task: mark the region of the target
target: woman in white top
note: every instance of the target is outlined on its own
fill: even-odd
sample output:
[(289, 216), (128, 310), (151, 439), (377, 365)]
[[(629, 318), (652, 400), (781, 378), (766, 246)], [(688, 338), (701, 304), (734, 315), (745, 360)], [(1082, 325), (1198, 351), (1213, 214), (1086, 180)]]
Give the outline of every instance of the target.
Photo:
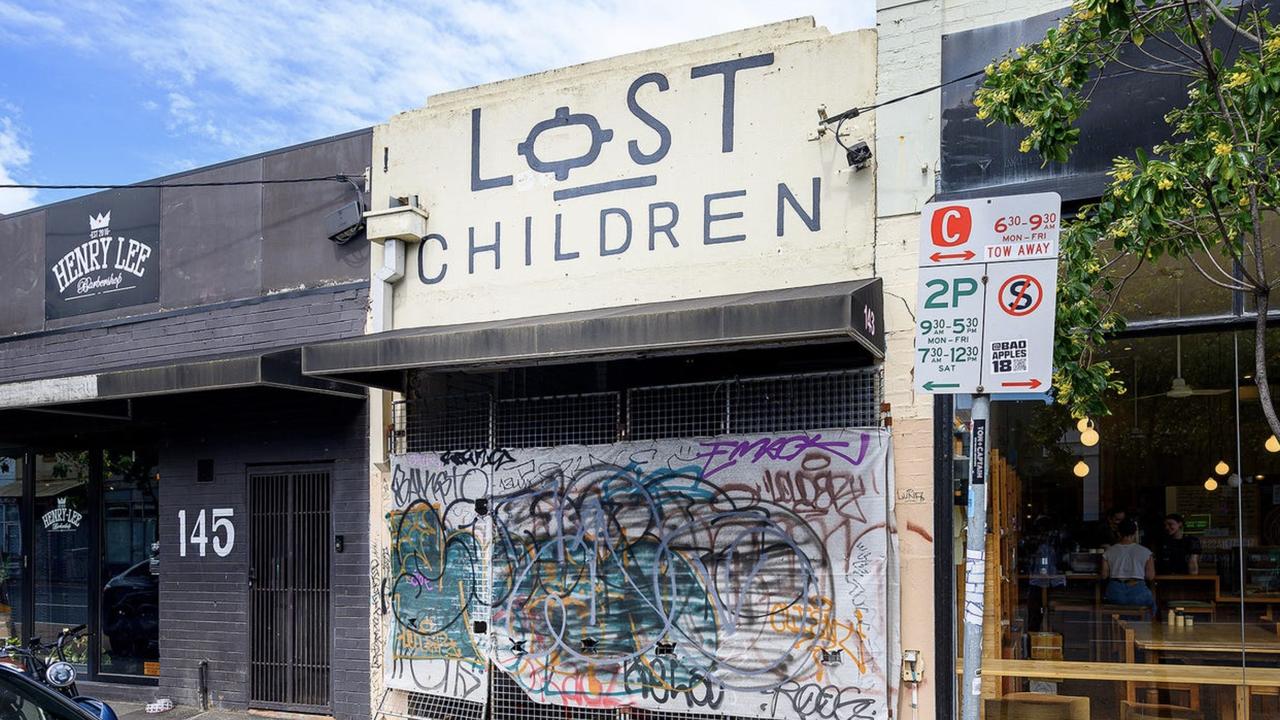
[(1155, 576), (1155, 564), (1152, 551), (1137, 543), (1138, 526), (1131, 518), (1120, 522), (1117, 528), (1121, 540), (1104, 551), (1101, 569), (1107, 580), (1103, 601), (1110, 604), (1150, 607), (1154, 618), (1157, 612), (1156, 602), (1148, 584)]

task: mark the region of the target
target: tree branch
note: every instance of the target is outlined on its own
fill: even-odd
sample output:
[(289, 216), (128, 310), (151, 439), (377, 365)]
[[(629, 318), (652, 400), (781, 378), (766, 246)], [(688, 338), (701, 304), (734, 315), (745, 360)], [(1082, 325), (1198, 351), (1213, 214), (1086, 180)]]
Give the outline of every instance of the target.
[(1202, 0), (1202, 4), (1209, 9), (1219, 22), (1223, 23), (1227, 26), (1234, 32), (1244, 37), (1248, 40), (1256, 44), (1262, 44), (1259, 38), (1241, 27), (1227, 17), (1217, 6), (1214, 0)]
[(1270, 390), (1267, 374), (1266, 335), (1269, 306), (1269, 293), (1263, 289), (1255, 292), (1255, 310), (1256, 314), (1255, 329), (1255, 383), (1259, 391), (1259, 403), (1273, 435), (1280, 436), (1280, 420), (1277, 416)]
[(1182, 5), (1185, 12), (1189, 30), (1193, 36), (1202, 58), (1209, 82), (1216, 86), (1218, 74), (1213, 62), (1212, 56), (1207, 47), (1195, 24), (1195, 19), (1191, 11), (1189, 0), (1182, 0)]
[[(1232, 277), (1231, 282), (1224, 282), (1216, 279), (1197, 262), (1194, 252), (1190, 251), (1179, 237), (1178, 241), (1186, 253), (1186, 258), (1206, 281), (1216, 286), (1231, 292), (1242, 292), (1254, 290), (1254, 286), (1248, 286), (1238, 283)], [(1218, 267), (1215, 260), (1214, 262), (1215, 267)]]
[(1138, 23), (1146, 32), (1147, 36), (1168, 47), (1192, 62), (1197, 62), (1195, 55), (1187, 51), (1191, 48), (1175, 35), (1182, 47), (1175, 45), (1162, 37), (1160, 32), (1153, 32), (1152, 28), (1148, 27), (1144, 19), (1141, 15), (1134, 15), (1135, 19)]

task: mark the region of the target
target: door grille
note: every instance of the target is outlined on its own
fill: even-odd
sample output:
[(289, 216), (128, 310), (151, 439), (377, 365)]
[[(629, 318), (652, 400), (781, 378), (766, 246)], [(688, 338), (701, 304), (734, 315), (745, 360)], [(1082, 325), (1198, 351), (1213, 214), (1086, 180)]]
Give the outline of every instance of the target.
[(331, 562), (329, 550), (331, 543), (330, 476), (327, 471), (256, 472), (249, 477), (251, 532), (251, 654), (250, 705), (270, 709), (326, 711), (330, 708), (331, 666)]

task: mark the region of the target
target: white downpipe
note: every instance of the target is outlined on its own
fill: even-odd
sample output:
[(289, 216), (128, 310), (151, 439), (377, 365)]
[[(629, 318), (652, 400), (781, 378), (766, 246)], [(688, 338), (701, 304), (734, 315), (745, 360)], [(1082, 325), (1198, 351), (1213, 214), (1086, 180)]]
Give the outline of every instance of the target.
[[(391, 238), (383, 241), (382, 264), (374, 271), (370, 291), (371, 317), (371, 333), (385, 332), (394, 328), (394, 284), (403, 277), (405, 266), (405, 244), (403, 240)], [(388, 461), (385, 434), (386, 424), (390, 416), (389, 407), (391, 393), (375, 389), (370, 391), (370, 460), (375, 464), (384, 464)]]
[(394, 284), (403, 277), (405, 266), (405, 243), (399, 239), (390, 238), (384, 241), (381, 266), (374, 273), (374, 282), (371, 287), (372, 332), (382, 332), (393, 329), (394, 323), (393, 309), (394, 293)]

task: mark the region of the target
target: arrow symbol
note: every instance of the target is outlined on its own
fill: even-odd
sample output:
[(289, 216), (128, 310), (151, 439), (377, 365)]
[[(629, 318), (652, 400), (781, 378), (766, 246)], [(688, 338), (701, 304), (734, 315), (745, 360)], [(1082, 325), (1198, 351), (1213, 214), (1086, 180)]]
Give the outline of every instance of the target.
[(1026, 387), (1031, 389), (1035, 389), (1041, 386), (1042, 382), (1036, 378), (1029, 381), (1009, 382), (1002, 382), (1001, 387)]
[(922, 385), (924, 389), (931, 392), (940, 388), (958, 388), (960, 383), (937, 383), (933, 381), (928, 381)]
[(944, 260), (955, 259), (971, 260), (975, 257), (975, 253), (971, 250), (967, 250), (962, 253), (955, 253), (947, 254), (936, 252), (929, 256), (933, 262), (940, 262)]

